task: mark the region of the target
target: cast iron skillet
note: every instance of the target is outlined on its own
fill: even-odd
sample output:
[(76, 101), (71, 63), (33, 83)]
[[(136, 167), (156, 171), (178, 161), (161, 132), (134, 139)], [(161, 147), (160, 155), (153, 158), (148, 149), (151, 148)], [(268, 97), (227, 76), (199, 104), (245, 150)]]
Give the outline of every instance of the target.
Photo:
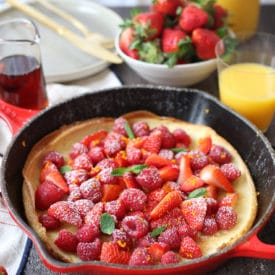
[[(273, 245), (262, 244), (257, 237), (258, 232), (266, 222), (274, 210), (275, 202), (275, 154), (268, 140), (249, 122), (224, 106), (216, 99), (206, 93), (197, 90), (159, 87), (153, 86), (125, 86), (117, 88), (103, 90), (92, 94), (88, 94), (72, 99), (43, 111), (25, 125), (15, 136), (4, 157), (1, 172), (1, 187), (5, 203), (11, 215), (24, 232), (31, 238), (44, 264), (54, 271), (66, 272), (83, 271), (88, 271), (91, 275), (93, 270), (96, 274), (109, 274), (115, 272), (119, 274), (132, 274), (135, 270), (139, 274), (174, 274), (178, 273), (191, 274), (196, 274), (213, 270), (231, 257), (244, 256), (275, 259)], [(28, 154), (36, 142), (49, 133), (63, 125), (99, 116), (108, 116), (117, 117), (123, 114), (135, 110), (147, 110), (163, 116), (171, 116), (194, 123), (200, 123), (208, 125), (216, 130), (219, 134), (227, 139), (238, 151), (243, 158), (251, 172), (259, 195), (258, 199), (259, 207), (257, 216), (254, 225), (249, 232), (232, 245), (213, 255), (193, 260), (188, 263), (172, 265), (165, 267), (142, 267), (130, 268), (126, 266), (89, 262), (74, 264), (69, 264), (58, 261), (51, 256), (40, 241), (34, 231), (28, 226), (24, 212), (21, 193), (22, 183), (22, 169)]]

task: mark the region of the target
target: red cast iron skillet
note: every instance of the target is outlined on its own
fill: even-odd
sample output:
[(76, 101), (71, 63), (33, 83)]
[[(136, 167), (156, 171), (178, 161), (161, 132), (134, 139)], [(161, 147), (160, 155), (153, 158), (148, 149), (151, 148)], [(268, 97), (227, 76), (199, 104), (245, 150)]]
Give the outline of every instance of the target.
[[(249, 122), (223, 105), (216, 99), (208, 94), (197, 90), (149, 86), (125, 86), (117, 88), (104, 90), (78, 97), (42, 111), (27, 123), (23, 127), (14, 137), (3, 159), (1, 174), (2, 193), (4, 201), (12, 217), (19, 226), (32, 240), (40, 257), (45, 265), (53, 271), (66, 272), (80, 272), (91, 274), (130, 274), (134, 272), (141, 274), (198, 274), (208, 272), (215, 269), (230, 258), (240, 256), (275, 259), (274, 246), (262, 243), (258, 238), (257, 234), (267, 221), (274, 210), (275, 200), (275, 154), (268, 140)], [(213, 128), (236, 148), (246, 163), (251, 172), (256, 188), (259, 193), (258, 200), (259, 205), (258, 212), (254, 225), (246, 234), (233, 244), (213, 255), (193, 260), (187, 263), (175, 264), (166, 266), (140, 267), (134, 267), (96, 262), (86, 262), (74, 264), (64, 263), (52, 257), (38, 238), (36, 234), (30, 227), (27, 222), (22, 201), (22, 170), (28, 154), (36, 142), (46, 135), (63, 125), (95, 117), (108, 116), (117, 117), (123, 114), (135, 110), (147, 110), (163, 116), (171, 116), (194, 123), (202, 123)], [(11, 121), (10, 126), (14, 125)]]

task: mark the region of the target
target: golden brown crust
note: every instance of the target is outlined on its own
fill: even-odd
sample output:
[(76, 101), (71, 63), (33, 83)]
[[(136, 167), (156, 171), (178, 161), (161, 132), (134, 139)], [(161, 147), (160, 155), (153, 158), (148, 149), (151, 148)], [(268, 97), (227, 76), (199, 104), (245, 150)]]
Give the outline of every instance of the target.
[[(210, 255), (231, 244), (237, 240), (247, 232), (253, 224), (257, 210), (257, 203), (255, 187), (249, 171), (244, 162), (238, 153), (224, 138), (220, 136), (212, 129), (203, 125), (197, 125), (179, 120), (174, 118), (164, 117), (160, 117), (146, 111), (136, 111), (124, 115), (130, 124), (141, 120), (145, 121), (152, 127), (162, 124), (166, 126), (171, 130), (181, 127), (192, 137), (191, 149), (196, 148), (199, 137), (211, 136), (213, 143), (224, 146), (231, 154), (234, 162), (241, 171), (242, 175), (234, 183), (234, 189), (239, 194), (239, 198), (235, 207), (238, 217), (238, 223), (232, 230), (220, 231), (211, 236), (201, 236), (198, 242), (204, 255)], [(57, 235), (58, 231), (47, 232), (38, 221), (39, 212), (35, 209), (34, 194), (39, 182), (40, 165), (43, 158), (48, 151), (57, 150), (68, 158), (68, 153), (73, 143), (77, 142), (90, 133), (99, 129), (111, 130), (114, 120), (113, 118), (95, 118), (85, 121), (75, 123), (71, 125), (64, 126), (40, 140), (33, 148), (28, 157), (23, 170), (24, 181), (23, 186), (23, 198), (26, 215), (30, 225), (46, 245), (51, 253), (56, 257), (66, 262), (76, 262), (80, 261), (78, 257), (73, 254), (63, 252), (55, 246), (54, 241)]]

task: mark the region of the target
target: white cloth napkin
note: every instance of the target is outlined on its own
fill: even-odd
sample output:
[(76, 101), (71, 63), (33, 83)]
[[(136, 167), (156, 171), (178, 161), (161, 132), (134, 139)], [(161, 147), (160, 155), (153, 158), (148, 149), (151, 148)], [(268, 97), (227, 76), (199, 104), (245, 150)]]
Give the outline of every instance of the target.
[[(10, 216), (0, 200), (0, 265), (5, 266), (9, 274), (20, 274), (27, 258), (31, 242), (21, 229), (19, 229)], [(47, 85), (47, 90), (50, 106), (81, 94), (88, 93), (92, 93), (98, 89), (108, 88), (120, 86), (120, 82), (113, 72), (107, 69), (94, 76), (75, 82), (66, 85), (58, 84), (51, 84)], [(0, 119), (0, 153), (3, 155), (7, 146), (11, 140), (12, 136), (6, 124)], [(0, 168), (1, 166), (1, 156), (0, 158)]]

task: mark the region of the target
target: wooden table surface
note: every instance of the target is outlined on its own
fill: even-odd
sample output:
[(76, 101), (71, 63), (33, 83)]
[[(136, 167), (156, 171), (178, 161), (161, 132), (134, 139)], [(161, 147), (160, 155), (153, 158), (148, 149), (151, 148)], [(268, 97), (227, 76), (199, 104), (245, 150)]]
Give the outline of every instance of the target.
[[(243, 275), (268, 275), (275, 274), (275, 261), (263, 259), (247, 258), (234, 258), (229, 260), (217, 270), (210, 273), (214, 275), (230, 275), (234, 274)], [(34, 247), (32, 246), (24, 269), (23, 274), (29, 275), (34, 274), (38, 274), (49, 275), (58, 274), (60, 273), (55, 273), (47, 269), (40, 260)], [(275, 34), (275, 5), (263, 5), (261, 9), (259, 26), (258, 31), (267, 32)], [(114, 65), (110, 67), (117, 75), (123, 84), (129, 85), (147, 83), (146, 81), (141, 78), (125, 64), (120, 65)], [(273, 215), (263, 230), (259, 234), (259, 238), (266, 243), (271, 244), (275, 244), (275, 215)], [(198, 89), (208, 92), (214, 96), (218, 96), (217, 76), (215, 71), (210, 78), (192, 87)], [(272, 124), (266, 135), (275, 147), (275, 117)], [(124, 18), (129, 16), (130, 9), (125, 7), (113, 7), (111, 8)]]

